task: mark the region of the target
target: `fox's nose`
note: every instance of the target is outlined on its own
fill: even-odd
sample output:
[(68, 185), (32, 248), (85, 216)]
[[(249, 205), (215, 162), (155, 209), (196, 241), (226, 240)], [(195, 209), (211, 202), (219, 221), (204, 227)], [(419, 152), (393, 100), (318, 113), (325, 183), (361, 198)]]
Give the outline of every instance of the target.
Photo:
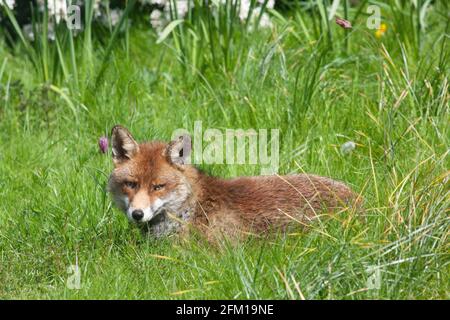
[(138, 209), (132, 212), (132, 218), (137, 221), (140, 221), (144, 216), (144, 212), (142, 210)]

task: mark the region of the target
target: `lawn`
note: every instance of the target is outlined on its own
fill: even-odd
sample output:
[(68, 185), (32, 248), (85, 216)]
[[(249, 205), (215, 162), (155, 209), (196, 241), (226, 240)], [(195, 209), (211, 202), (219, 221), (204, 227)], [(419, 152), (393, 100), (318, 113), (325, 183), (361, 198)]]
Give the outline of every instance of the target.
[[(62, 24), (57, 27), (55, 40), (48, 40), (47, 28), (38, 29), (32, 41), (20, 36), (14, 27), (0, 31), (0, 299), (449, 299), (449, 255), (449, 73), (449, 6), (446, 1), (418, 1), (418, 7), (407, 1), (362, 1), (354, 7), (342, 0), (336, 14), (351, 21), (353, 28), (344, 29), (327, 16), (333, 10), (320, 0), (307, 2), (312, 6), (267, 11), (273, 26), (257, 28), (230, 15), (231, 9), (223, 6), (215, 16), (203, 9), (192, 12), (157, 33), (149, 25), (148, 16), (141, 18), (131, 9), (115, 27), (97, 27), (87, 13), (84, 31), (76, 35)], [(212, 245), (200, 238), (178, 239), (174, 237), (160, 240), (143, 237), (114, 206), (105, 188), (112, 168), (111, 151), (100, 153), (97, 139), (108, 135), (115, 124), (125, 125), (137, 140), (170, 140), (173, 131), (179, 127), (192, 131), (196, 121), (202, 121), (203, 128), (232, 129), (280, 129), (279, 174), (310, 172), (344, 181), (365, 199), (363, 211), (346, 210), (289, 234), (253, 237), (237, 244)], [(202, 164), (198, 166), (211, 174), (223, 177), (260, 174), (260, 165)], [(383, 26), (376, 30), (367, 27), (369, 3), (380, 6)], [(340, 147), (351, 140), (356, 148), (347, 152)], [(12, 12), (0, 6), (4, 19)]]

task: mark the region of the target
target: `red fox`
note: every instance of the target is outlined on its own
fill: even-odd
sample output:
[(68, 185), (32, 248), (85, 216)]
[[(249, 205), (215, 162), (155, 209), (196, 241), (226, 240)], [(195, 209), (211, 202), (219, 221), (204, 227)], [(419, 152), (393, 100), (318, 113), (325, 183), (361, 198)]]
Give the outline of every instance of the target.
[(324, 211), (330, 212), (340, 208), (344, 208), (357, 198), (354, 192), (344, 184), (329, 178), (306, 174), (245, 177), (223, 179), (207, 175), (195, 167), (186, 163), (186, 150), (190, 150), (190, 138), (185, 136), (167, 144), (157, 141), (138, 144), (127, 129), (116, 125), (112, 130), (112, 155), (115, 168), (110, 176), (108, 188), (116, 203), (126, 214), (128, 219), (156, 237), (186, 231), (188, 225), (197, 228), (209, 238), (221, 234), (237, 236), (254, 232), (258, 233), (265, 232), (272, 228), (279, 228), (283, 229), (293, 222), (304, 224), (315, 218)]

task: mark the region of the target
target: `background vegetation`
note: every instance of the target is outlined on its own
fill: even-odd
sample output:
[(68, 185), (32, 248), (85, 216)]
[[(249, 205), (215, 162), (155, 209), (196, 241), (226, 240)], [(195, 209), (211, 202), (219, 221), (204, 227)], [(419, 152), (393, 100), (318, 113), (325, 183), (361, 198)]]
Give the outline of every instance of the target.
[[(449, 202), (449, 10), (447, 1), (312, 1), (286, 2), (281, 11), (267, 10), (272, 25), (265, 29), (253, 20), (236, 18), (237, 6), (229, 1), (212, 11), (198, 0), (196, 8), (155, 33), (146, 17), (139, 17), (130, 0), (116, 25), (94, 26), (92, 1), (87, 1), (83, 10), (84, 30), (75, 34), (62, 23), (57, 25), (47, 10), (34, 12), (34, 40), (28, 39), (12, 11), (0, 5), (7, 27), (3, 28), (0, 43), (0, 298), (135, 298), (146, 299), (177, 298), (374, 299), (449, 298), (448, 212)], [(330, 176), (347, 182), (366, 199), (364, 214), (343, 211), (310, 227), (307, 231), (270, 238), (255, 237), (237, 246), (212, 247), (200, 239), (187, 241), (144, 239), (113, 206), (104, 188), (112, 167), (110, 156), (99, 152), (97, 143), (117, 122), (128, 127), (139, 140), (168, 140), (176, 127), (191, 130), (195, 120), (202, 120), (205, 128), (280, 128), (280, 173), (307, 172)], [(225, 177), (259, 174), (259, 166), (202, 165), (208, 172)], [(379, 30), (367, 29), (367, 5), (379, 5), (384, 26)], [(66, 286), (69, 266), (76, 265), (81, 273), (81, 288), (75, 291)], [(334, 23), (334, 14), (352, 21), (353, 29), (344, 29)], [(344, 155), (339, 148), (348, 140), (356, 143), (355, 151)], [(370, 287), (374, 268), (379, 270), (380, 287)], [(48, 24), (54, 25), (54, 40), (48, 38)]]

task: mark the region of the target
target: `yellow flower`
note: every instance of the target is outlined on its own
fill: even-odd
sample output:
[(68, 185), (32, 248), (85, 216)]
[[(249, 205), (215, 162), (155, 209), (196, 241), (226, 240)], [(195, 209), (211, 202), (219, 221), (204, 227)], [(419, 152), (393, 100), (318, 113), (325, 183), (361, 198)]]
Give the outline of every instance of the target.
[(387, 25), (384, 23), (382, 23), (375, 33), (375, 35), (377, 38), (381, 38), (387, 30)]

